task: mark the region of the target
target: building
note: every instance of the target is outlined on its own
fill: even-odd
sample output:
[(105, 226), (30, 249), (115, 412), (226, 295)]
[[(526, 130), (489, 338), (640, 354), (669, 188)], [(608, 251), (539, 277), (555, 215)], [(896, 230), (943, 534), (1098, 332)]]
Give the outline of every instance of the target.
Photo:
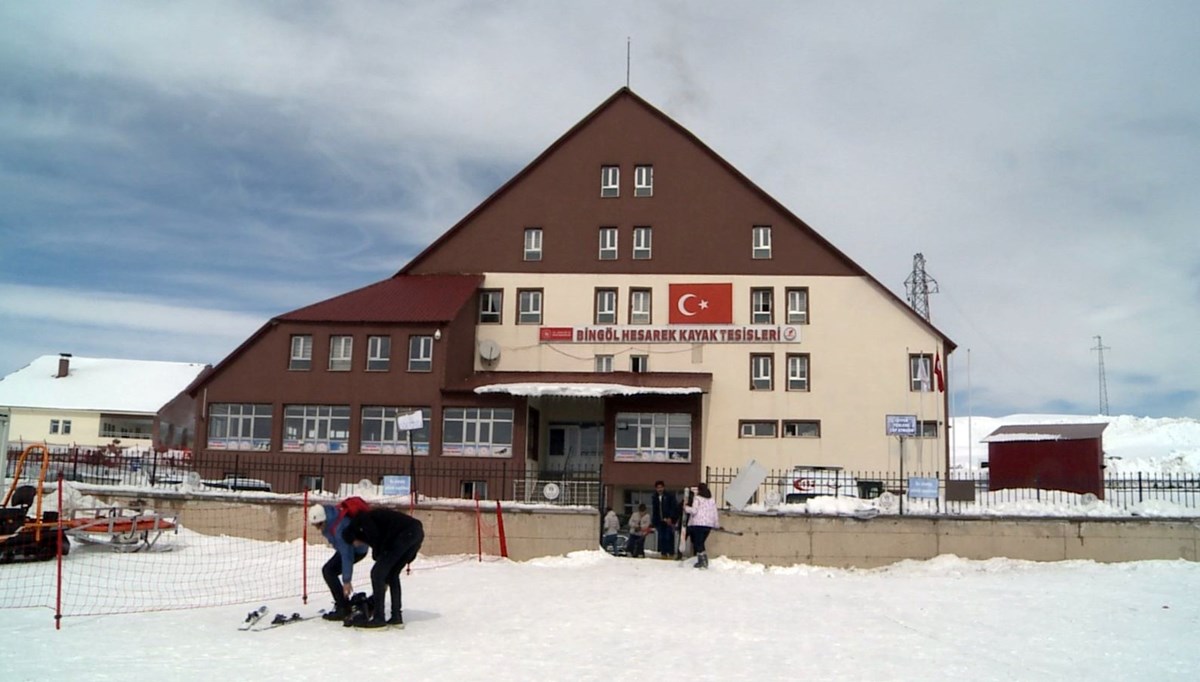
[[(884, 431), (888, 414), (914, 415), (928, 471), (948, 468), (943, 360), (955, 349), (952, 342), (863, 269), (677, 123), (626, 88), (619, 90), (388, 280), (274, 318), (190, 390), (200, 405), (197, 450), (243, 452), (238, 464), (288, 460), (308, 468), (301, 480), (334, 483), (314, 471), (333, 462), (371, 472), (393, 457), (396, 474), (411, 466), (462, 468), (461, 493), (509, 497), (513, 490), (539, 495), (545, 481), (568, 480), (574, 472), (598, 477), (614, 507), (634, 504), (660, 478), (672, 487), (696, 483), (709, 467), (738, 467), (752, 459), (769, 469), (806, 465), (893, 472), (899, 468), (899, 440)], [(410, 451), (394, 417), (420, 409), (425, 419)], [(298, 481), (276, 481), (278, 490)]]
[[(188, 363), (75, 357), (65, 354), (40, 356), (25, 367), (0, 380), (0, 416), (6, 417), (8, 445), (23, 447), (32, 443), (45, 443), (50, 446), (101, 447), (119, 439), (121, 448), (150, 449), (157, 433), (155, 425), (158, 411), (172, 401), (208, 367), (198, 363)], [(176, 433), (176, 442), (191, 438), (187, 433)]]
[(983, 440), (988, 446), (989, 490), (1017, 488), (1059, 490), (1083, 494), (1090, 493), (1104, 500), (1103, 432), (1109, 424), (1102, 423), (1015, 425), (1000, 426)]

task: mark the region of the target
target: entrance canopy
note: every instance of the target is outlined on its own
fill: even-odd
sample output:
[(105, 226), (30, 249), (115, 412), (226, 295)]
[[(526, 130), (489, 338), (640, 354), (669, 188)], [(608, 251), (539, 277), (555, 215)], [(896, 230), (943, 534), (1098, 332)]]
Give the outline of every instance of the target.
[(477, 394), (505, 394), (523, 397), (558, 396), (562, 397), (601, 398), (617, 396), (657, 395), (693, 395), (709, 393), (713, 376), (709, 373), (646, 373), (624, 372), (599, 373), (583, 372), (478, 372), (459, 385), (448, 390), (471, 392)]

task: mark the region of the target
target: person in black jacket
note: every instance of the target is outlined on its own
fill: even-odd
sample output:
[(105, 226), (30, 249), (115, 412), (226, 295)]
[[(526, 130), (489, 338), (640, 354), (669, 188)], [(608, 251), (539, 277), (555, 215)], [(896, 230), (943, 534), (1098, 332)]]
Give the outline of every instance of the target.
[(678, 501), (672, 493), (666, 490), (663, 480), (657, 480), (655, 484), (655, 492), (651, 500), (651, 517), (657, 538), (657, 549), (661, 558), (668, 559), (677, 558), (676, 548), (675, 527), (679, 517), (679, 508)]
[[(399, 511), (385, 508), (374, 508), (354, 516), (352, 534), (355, 539), (364, 541), (371, 547), (374, 564), (371, 571), (371, 578), (373, 593), (373, 616), (369, 619), (352, 621), (351, 625), (359, 627), (376, 628), (390, 625), (403, 627), (401, 595), (400, 572), (417, 557), (424, 538), (423, 526), (420, 521)], [(390, 619), (384, 620), (385, 593), (390, 590), (391, 602)]]

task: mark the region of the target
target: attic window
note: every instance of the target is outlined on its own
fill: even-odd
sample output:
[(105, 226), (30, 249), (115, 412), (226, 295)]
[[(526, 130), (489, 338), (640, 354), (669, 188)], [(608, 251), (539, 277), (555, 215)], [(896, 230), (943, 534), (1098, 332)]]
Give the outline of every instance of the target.
[(311, 369), (312, 351), (312, 335), (293, 335), (291, 338), (291, 349), (288, 370), (301, 370), (306, 371)]
[(524, 232), (524, 261), (538, 261), (542, 260), (542, 254), (543, 234), (541, 228), (526, 228)]
[(649, 197), (653, 195), (653, 166), (649, 165), (640, 165), (635, 167), (634, 192), (634, 197)]
[(752, 259), (772, 259), (772, 227), (759, 225), (753, 227), (752, 235), (753, 239), (752, 250)]
[(619, 166), (602, 166), (601, 173), (601, 197), (606, 198), (613, 198), (619, 196)]

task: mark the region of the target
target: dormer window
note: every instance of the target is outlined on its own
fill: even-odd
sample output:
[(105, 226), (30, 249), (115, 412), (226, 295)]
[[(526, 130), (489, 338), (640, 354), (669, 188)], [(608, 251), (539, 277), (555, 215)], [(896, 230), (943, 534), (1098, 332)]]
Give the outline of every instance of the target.
[(753, 226), (752, 236), (753, 240), (752, 249), (752, 259), (771, 259), (772, 255), (772, 241), (771, 226)]
[(653, 166), (649, 165), (640, 165), (635, 167), (634, 192), (634, 197), (649, 197), (653, 195)]
[(601, 197), (608, 198), (614, 198), (619, 196), (619, 176), (620, 174), (618, 166), (602, 166), (601, 173)]
[(543, 236), (541, 228), (526, 228), (524, 232), (524, 261), (538, 261), (542, 260), (542, 248)]

